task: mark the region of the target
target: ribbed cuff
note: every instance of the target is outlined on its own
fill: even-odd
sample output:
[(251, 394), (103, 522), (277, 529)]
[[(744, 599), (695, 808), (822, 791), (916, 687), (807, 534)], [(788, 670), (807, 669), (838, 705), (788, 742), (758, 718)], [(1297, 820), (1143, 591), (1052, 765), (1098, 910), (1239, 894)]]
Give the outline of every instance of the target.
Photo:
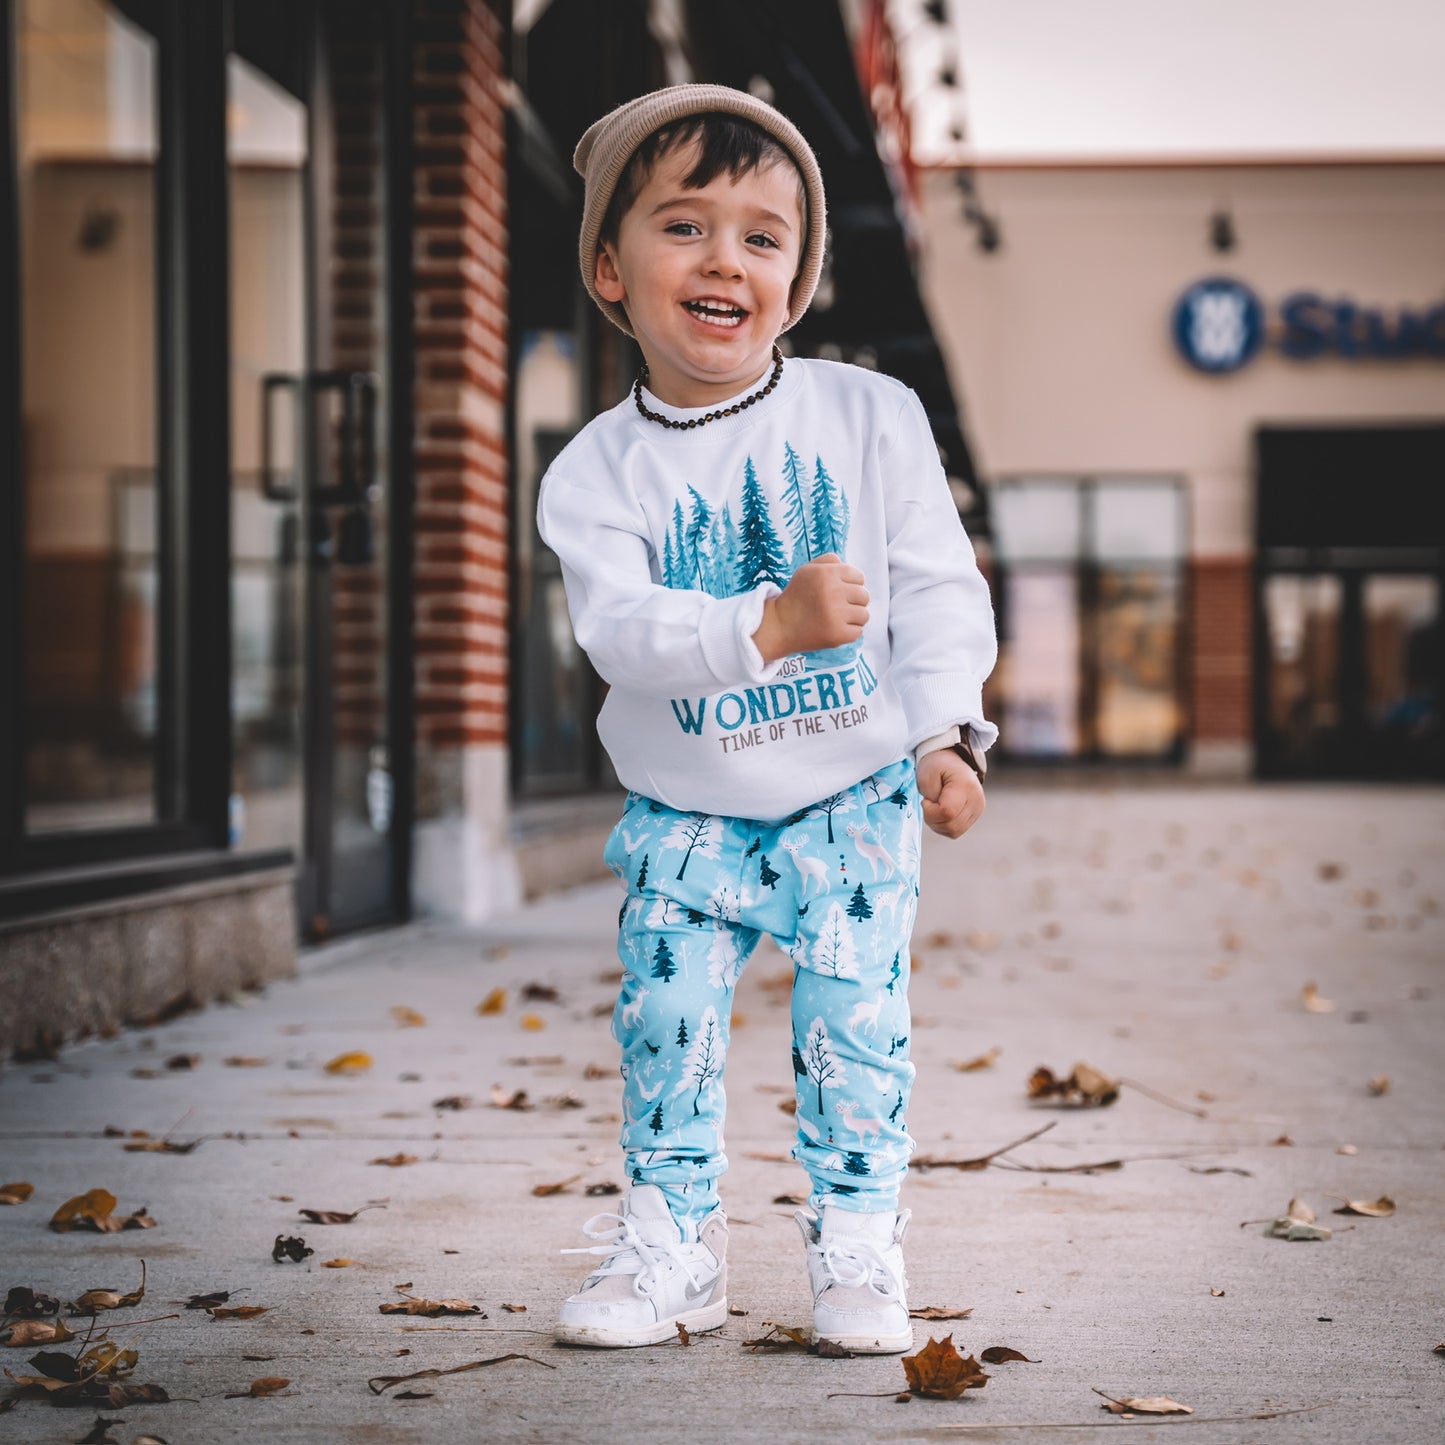
[(980, 680), (967, 674), (935, 674), (915, 680), (900, 691), (908, 732), (907, 746), (912, 750), (946, 732), (952, 725), (969, 726), (974, 749), (986, 751), (998, 737), (998, 727), (984, 719)]
[(772, 664), (765, 663), (753, 637), (762, 624), (765, 602), (781, 594), (781, 589), (771, 583), (765, 583), (751, 591), (722, 601), (705, 611), (699, 631), (699, 642), (705, 661), (721, 686), (767, 682), (777, 674), (784, 659), (777, 659)]

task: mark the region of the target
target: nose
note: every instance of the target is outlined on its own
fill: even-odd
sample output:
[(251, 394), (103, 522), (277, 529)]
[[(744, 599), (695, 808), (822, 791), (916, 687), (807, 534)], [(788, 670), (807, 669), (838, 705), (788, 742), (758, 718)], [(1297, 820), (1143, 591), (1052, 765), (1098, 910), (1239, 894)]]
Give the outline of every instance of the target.
[(744, 269), (741, 246), (732, 236), (715, 232), (705, 260), (704, 269), (707, 274), (730, 279), (743, 279)]

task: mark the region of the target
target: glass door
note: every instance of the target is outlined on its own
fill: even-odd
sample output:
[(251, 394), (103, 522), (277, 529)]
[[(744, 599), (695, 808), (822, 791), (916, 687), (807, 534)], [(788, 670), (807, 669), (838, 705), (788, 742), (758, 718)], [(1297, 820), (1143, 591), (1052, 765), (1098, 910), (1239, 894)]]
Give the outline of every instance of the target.
[(298, 914), (311, 938), (393, 918), (397, 914), (389, 640), (387, 378), (386, 74), (382, 5), (314, 0), (310, 3), (235, 5), (228, 77), (232, 353), (233, 727), (232, 843), (241, 848), (291, 847), (298, 858)]

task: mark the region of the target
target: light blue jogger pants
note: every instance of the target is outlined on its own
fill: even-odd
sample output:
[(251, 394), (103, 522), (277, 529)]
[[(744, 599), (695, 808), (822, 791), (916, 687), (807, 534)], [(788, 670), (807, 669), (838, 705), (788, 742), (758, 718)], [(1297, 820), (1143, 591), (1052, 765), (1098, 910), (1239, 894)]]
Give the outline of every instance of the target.
[(679, 811), (632, 792), (607, 844), (605, 861), (629, 888), (619, 921), (619, 954), (625, 970), (612, 1028), (622, 1050), (624, 1124), (621, 1136), (631, 1182), (659, 1185), (678, 1220), (700, 1221), (717, 1203), (716, 1182), (728, 1165), (722, 1150), (723, 1076), (735, 984), (764, 931), (793, 958), (792, 1045), (798, 1137), (793, 1153), (811, 1178), (810, 1202), (867, 1211), (894, 1210), (913, 1144), (904, 1121), (914, 1073), (909, 1057), (908, 946), (917, 902), (921, 814), (913, 762), (907, 758), (778, 823)]

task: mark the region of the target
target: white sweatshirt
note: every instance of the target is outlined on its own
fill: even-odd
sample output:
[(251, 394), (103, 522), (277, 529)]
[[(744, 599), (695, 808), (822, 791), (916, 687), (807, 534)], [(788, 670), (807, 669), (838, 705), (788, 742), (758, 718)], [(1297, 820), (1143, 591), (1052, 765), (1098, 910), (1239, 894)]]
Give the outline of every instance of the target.
[[(595, 419), (562, 450), (542, 481), (538, 512), (540, 534), (559, 557), (576, 638), (610, 688), (598, 721), (600, 736), (624, 786), (677, 809), (775, 821), (861, 781), (957, 723), (968, 728), (978, 749), (990, 747), (998, 730), (983, 717), (981, 688), (997, 657), (989, 593), (954, 504), (921, 403), (911, 389), (886, 376), (845, 364), (790, 357), (774, 392), (747, 410), (691, 430), (673, 430), (641, 416), (631, 396)], [(797, 565), (831, 551), (862, 570), (870, 597), (869, 620), (859, 644), (765, 662), (753, 641), (767, 599), (780, 593)], [(649, 409), (680, 420), (717, 408), (676, 408), (643, 391)]]

